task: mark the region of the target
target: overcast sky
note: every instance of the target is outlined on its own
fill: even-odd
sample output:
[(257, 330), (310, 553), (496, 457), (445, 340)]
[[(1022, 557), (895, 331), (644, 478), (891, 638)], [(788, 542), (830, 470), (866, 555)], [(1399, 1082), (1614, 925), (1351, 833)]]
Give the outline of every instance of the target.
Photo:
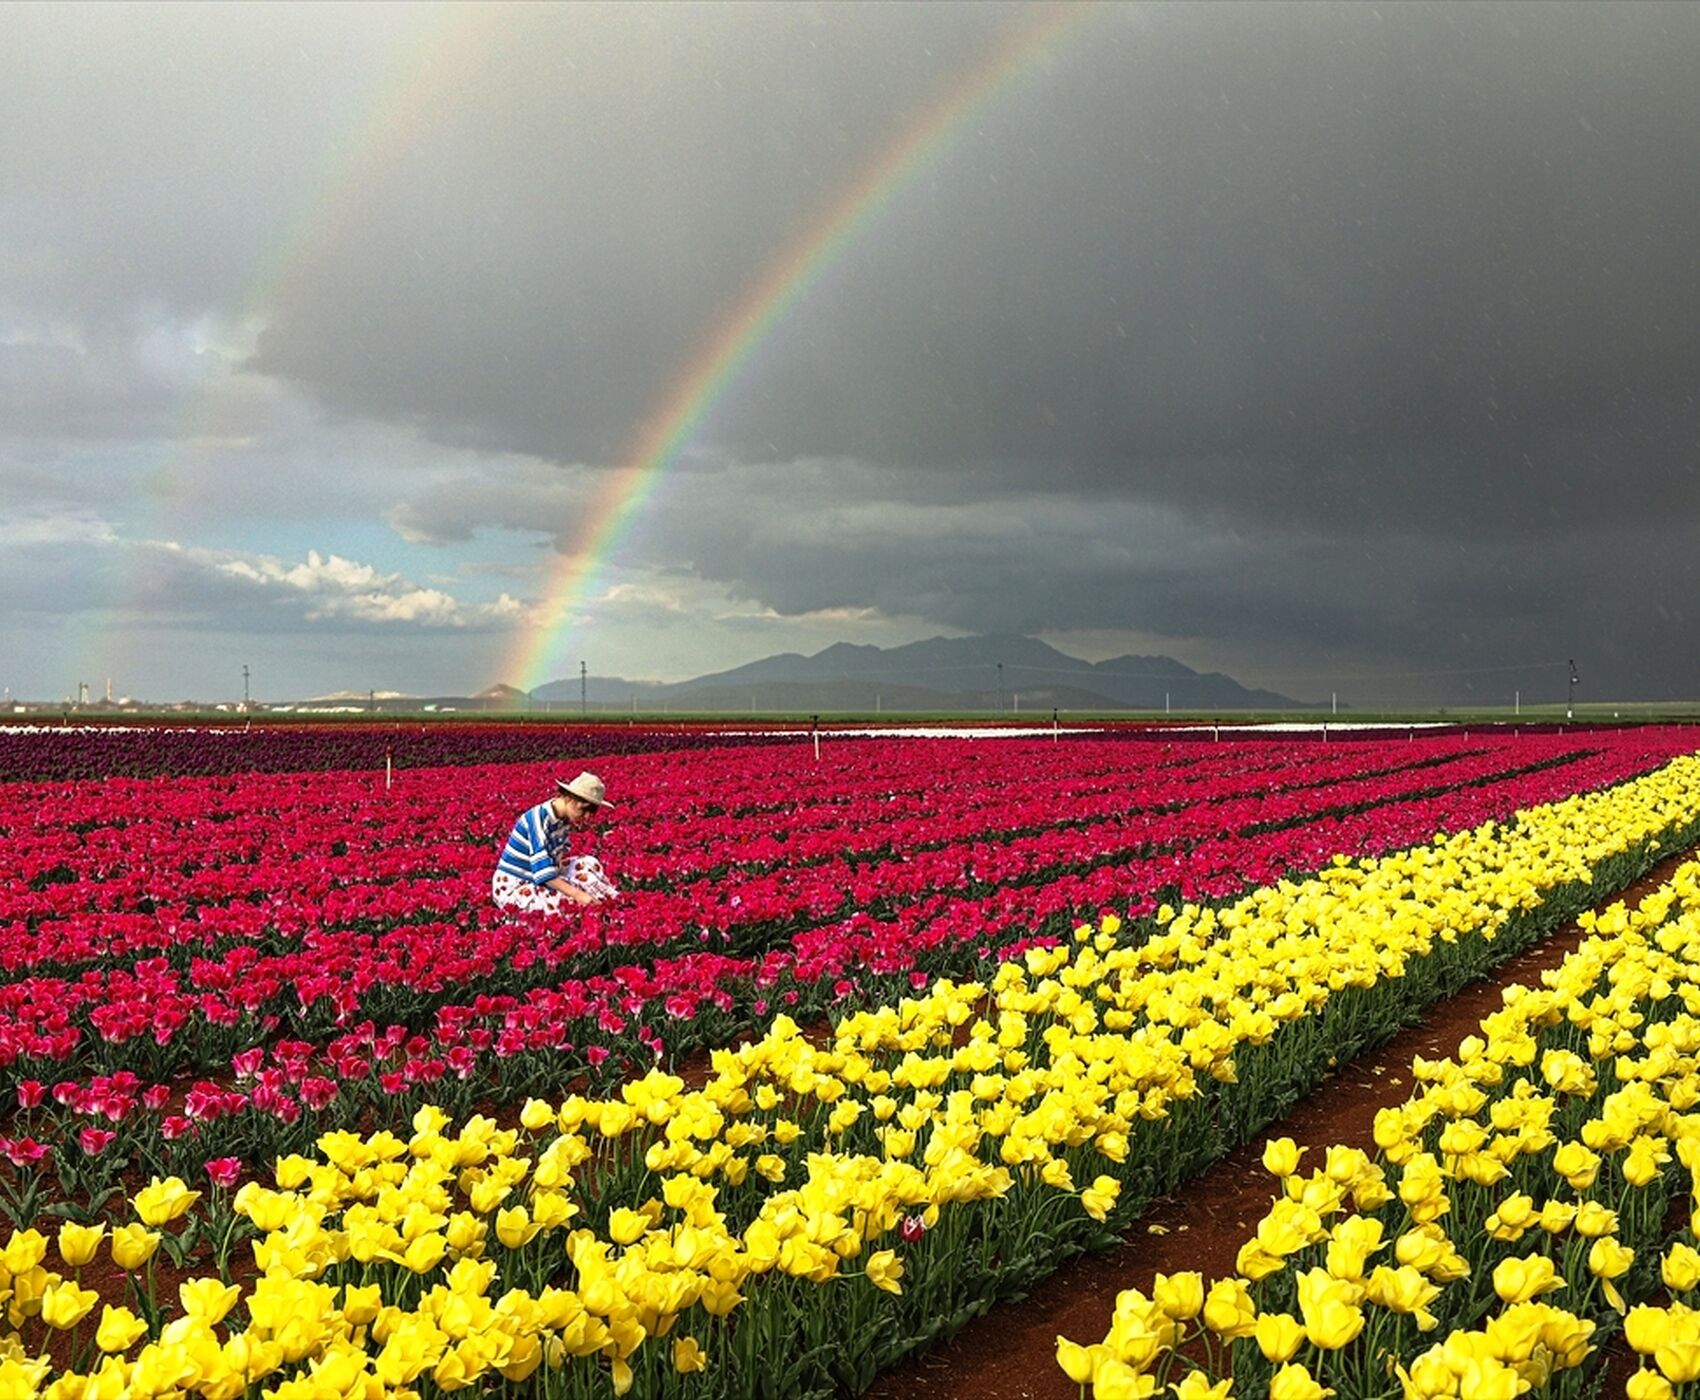
[[(1575, 657), (1582, 699), (1700, 698), (1700, 6), (1612, 4), (1104, 5), (1063, 31), (976, 108), (846, 240), (749, 353), (637, 514), (564, 637), (553, 671), (674, 680), (784, 650), (1020, 630), (1084, 657), (1156, 652), (1309, 700), (1560, 700)], [(0, 681), (15, 695), (58, 699), (79, 681), (151, 698), (238, 696), (245, 663), (258, 699), (344, 690), (467, 691), (497, 680), (600, 491), (726, 319), (832, 204), (1040, 13), (1013, 5), (99, 5), (0, 6)]]

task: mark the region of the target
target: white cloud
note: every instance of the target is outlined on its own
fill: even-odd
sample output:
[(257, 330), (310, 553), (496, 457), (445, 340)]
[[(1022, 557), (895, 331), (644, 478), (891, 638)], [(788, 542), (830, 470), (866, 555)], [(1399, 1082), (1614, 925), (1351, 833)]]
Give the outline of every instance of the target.
[(336, 621), (460, 629), (516, 626), (527, 619), (528, 606), (505, 591), (492, 602), (466, 602), (439, 588), (421, 586), (398, 573), (385, 573), (371, 565), (310, 549), (302, 562), (287, 562), (271, 555), (249, 555), (162, 543), (157, 545), (213, 575), (233, 579), (274, 596), (299, 601), (307, 622)]
[(674, 615), (684, 615), (689, 610), (685, 600), (678, 591), (652, 584), (618, 583), (609, 587), (602, 596), (601, 602), (621, 607), (636, 607), (655, 610)]

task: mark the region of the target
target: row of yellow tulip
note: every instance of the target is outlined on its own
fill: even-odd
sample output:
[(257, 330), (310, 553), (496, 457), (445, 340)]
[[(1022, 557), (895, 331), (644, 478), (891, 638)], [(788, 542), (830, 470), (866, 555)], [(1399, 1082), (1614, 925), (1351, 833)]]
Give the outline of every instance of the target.
[[(821, 1044), (781, 1016), (760, 1041), (717, 1053), (701, 1089), (658, 1070), (609, 1099), (527, 1104), (517, 1129), (421, 1111), (410, 1135), (327, 1133), (316, 1158), (281, 1159), (272, 1188), (249, 1182), (236, 1196), (260, 1275), (243, 1290), (213, 1278), (186, 1283), (168, 1320), (150, 1285), (151, 1251), (199, 1214), (197, 1194), (171, 1180), (136, 1197), (136, 1220), (112, 1232), (112, 1258), (135, 1275), (134, 1310), (96, 1303), (76, 1274), (101, 1242), (101, 1226), (59, 1232), (60, 1272), (47, 1269), (48, 1239), (26, 1229), (0, 1255), (0, 1287), (13, 1333), (0, 1339), (0, 1394), (86, 1400), (132, 1395), (230, 1400), (260, 1386), (282, 1400), (427, 1395), (510, 1384), (531, 1395), (801, 1395), (864, 1385), (873, 1367), (940, 1334), (1093, 1243), (1320, 1077), (1334, 1058), (1388, 1033), (1418, 1004), (1484, 963), (1490, 945), (1530, 937), (1605, 880), (1618, 880), (1700, 826), (1700, 760), (1689, 758), (1620, 788), (1578, 797), (1383, 859), (1339, 863), (1314, 879), (1265, 889), (1219, 909), (1165, 910), (1155, 929), (1080, 929), (1077, 945), (1034, 949), (981, 984), (938, 983), (924, 998), (846, 1017)], [(66, 1331), (55, 1369), (35, 1327)]]
[[(1700, 1198), (1694, 1186), (1700, 1139), (1700, 862), (1688, 862), (1632, 913), (1619, 904), (1583, 922), (1594, 934), (1537, 988), (1514, 987), (1452, 1060), (1414, 1062), (1418, 1089), (1404, 1105), (1383, 1110), (1375, 1122), (1376, 1157), (1336, 1144), (1309, 1175), (1299, 1172), (1304, 1150), (1287, 1138), (1269, 1142), (1263, 1159), (1282, 1191), (1238, 1255), (1236, 1274), (1208, 1285), (1200, 1275), (1158, 1276), (1150, 1297), (1135, 1289), (1120, 1294), (1105, 1341), (1086, 1347), (1058, 1338), (1058, 1363), (1101, 1400), (1173, 1393), (1191, 1400), (1268, 1394), (1281, 1400), (1317, 1400), (1328, 1395), (1507, 1400), (1525, 1394), (1577, 1396), (1598, 1379), (1579, 1370), (1603, 1332), (1622, 1326), (1643, 1363), (1626, 1386), (1630, 1400), (1700, 1394), (1700, 1312), (1685, 1303), (1628, 1306), (1662, 1283), (1675, 1296), (1700, 1288)], [(1687, 1190), (1692, 1214), (1674, 1239), (1664, 1232), (1671, 1190)]]

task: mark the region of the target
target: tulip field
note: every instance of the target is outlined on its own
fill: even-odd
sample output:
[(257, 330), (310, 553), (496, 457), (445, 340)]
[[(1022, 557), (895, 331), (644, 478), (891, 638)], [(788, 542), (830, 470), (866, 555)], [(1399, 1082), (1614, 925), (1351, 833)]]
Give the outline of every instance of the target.
[[(805, 736), (437, 724), (399, 746), (388, 727), (104, 737), (72, 730), (0, 735), (0, 1213), (0, 1397), (328, 1400), (471, 1396), (799, 1397), (859, 1394), (879, 1371), (1028, 1289), (1070, 1255), (1113, 1245), (1147, 1206), (1286, 1113), (1333, 1069), (1578, 914), (1593, 935), (1545, 984), (1517, 991), (1454, 1060), (1419, 1064), (1417, 1094), (1376, 1123), (1376, 1154), (1283, 1144), (1268, 1155), (1273, 1204), (1226, 1279), (1173, 1275), (1121, 1298), (1101, 1340), (1058, 1341), (1058, 1365), (1097, 1396), (1583, 1396), (1600, 1377), (1588, 1358), (1616, 1330), (1644, 1360), (1631, 1395), (1700, 1394), (1700, 1245), (1685, 1210), (1700, 1149), (1700, 865), (1686, 864), (1633, 914), (1609, 899), (1656, 863), (1700, 841), (1700, 734), (1680, 729), (1224, 738), (1207, 730), (948, 739)], [(490, 903), (490, 875), (513, 818), (583, 766), (602, 774), (616, 807), (573, 848), (596, 855), (622, 889), (617, 901), (557, 916), (505, 914)]]
[(1514, 986), (1453, 1059), (1414, 1063), (1417, 1090), (1404, 1105), (1381, 1109), (1375, 1121), (1376, 1154), (1330, 1144), (1301, 1172), (1308, 1149), (1285, 1137), (1267, 1144), (1263, 1161), (1272, 1178), (1272, 1207), (1240, 1250), (1234, 1275), (1209, 1281), (1197, 1273), (1157, 1275), (1152, 1292), (1122, 1292), (1105, 1339), (1086, 1347), (1059, 1337), (1058, 1360), (1071, 1379), (1094, 1383), (1097, 1395), (1391, 1394), (1483, 1400), (1527, 1394), (1586, 1395), (1597, 1379), (1588, 1369), (1601, 1328), (1619, 1328), (1638, 1363), (1623, 1391), (1634, 1400), (1692, 1393), (1700, 1373), (1700, 1197), (1694, 1190), (1700, 1135), (1700, 862), (1688, 860), (1637, 908), (1580, 916), (1591, 937), (1539, 986)]

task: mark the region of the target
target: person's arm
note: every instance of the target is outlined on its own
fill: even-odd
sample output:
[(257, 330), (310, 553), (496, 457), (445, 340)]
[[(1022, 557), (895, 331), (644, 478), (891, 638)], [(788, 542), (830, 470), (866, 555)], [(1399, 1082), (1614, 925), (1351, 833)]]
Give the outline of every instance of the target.
[(546, 882), (546, 887), (565, 895), (579, 905), (584, 906), (599, 902), (597, 898), (588, 891), (561, 877), (556, 877)]

